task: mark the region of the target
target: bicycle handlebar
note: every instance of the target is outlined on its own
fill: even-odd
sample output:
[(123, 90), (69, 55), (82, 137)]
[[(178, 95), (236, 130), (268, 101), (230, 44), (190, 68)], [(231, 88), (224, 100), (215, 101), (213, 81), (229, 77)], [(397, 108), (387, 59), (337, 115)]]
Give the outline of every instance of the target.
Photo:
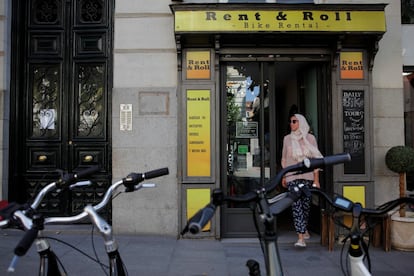
[[(273, 178), (269, 182), (265, 187), (242, 195), (228, 196), (224, 196), (220, 189), (214, 189), (212, 197), (212, 201), (199, 211), (192, 217), (191, 217), (181, 233), (183, 235), (189, 231), (193, 234), (196, 234), (202, 230), (206, 224), (210, 221), (214, 214), (217, 206), (221, 205), (224, 202), (231, 202), (246, 203), (259, 200), (259, 194), (273, 191), (281, 181), (283, 177), (286, 173), (296, 171), (296, 172), (300, 171), (301, 173), (311, 171), (317, 168), (321, 168), (332, 165), (347, 162), (351, 160), (351, 156), (347, 153), (343, 153), (319, 158), (306, 159), (299, 163), (284, 168)], [(293, 192), (292, 194), (280, 200), (277, 205), (271, 206), (271, 210), (274, 215), (282, 211), (291, 205), (294, 201), (297, 195)]]
[[(44, 225), (58, 223), (72, 223), (80, 221), (89, 215), (87, 211), (84, 211), (77, 215), (69, 217), (48, 217), (35, 222), (35, 218), (31, 219), (21, 211), (17, 210), (15, 213), (19, 213), (18, 218), (13, 214), (14, 219), (18, 219), (20, 221), (24, 221), (26, 226), (24, 227), (27, 231), (15, 249), (15, 254), (18, 256), (23, 256), (31, 246), (36, 238), (39, 230), (42, 230)], [(169, 174), (168, 168), (163, 168), (140, 174), (138, 173), (131, 173), (125, 178), (111, 185), (106, 192), (102, 201), (91, 207), (96, 211), (101, 210), (109, 201), (113, 192), (123, 183), (128, 191), (135, 191), (141, 189), (141, 188), (154, 187), (154, 185), (147, 185), (140, 183), (146, 179), (149, 179)], [(48, 185), (39, 192), (43, 197), (48, 191), (52, 190)], [(0, 222), (0, 228), (5, 228), (8, 224), (9, 219)], [(88, 170), (89, 174), (92, 170)]]
[(289, 196), (286, 196), (270, 206), (270, 210), (272, 214), (277, 215), (281, 213), (286, 209), (290, 207), (295, 200), (296, 199)]
[[(111, 198), (113, 192), (121, 185), (125, 185), (125, 192), (129, 192), (136, 191), (142, 188), (150, 188), (154, 186), (150, 185), (145, 185), (140, 182), (144, 181), (144, 180), (153, 178), (158, 177), (169, 174), (168, 168), (164, 168), (145, 172), (147, 173), (131, 173), (125, 178), (114, 183), (109, 187), (104, 196), (102, 200), (97, 204), (93, 206), (96, 212), (100, 210), (107, 205)], [(89, 215), (85, 212), (81, 212), (80, 214), (74, 216), (68, 217), (53, 217), (45, 218), (45, 224), (67, 223), (71, 223), (78, 222), (87, 217)]]
[[(87, 181), (78, 181), (81, 179), (98, 171), (99, 171), (100, 167), (96, 165), (96, 166), (89, 167), (79, 172), (75, 173), (64, 173), (60, 170), (61, 176), (57, 181), (50, 183), (41, 189), (36, 196), (32, 203), (28, 207), (28, 204), (22, 204), (12, 203), (4, 209), (9, 209), (11, 210), (6, 210), (7, 214), (6, 219), (0, 221), (0, 228), (6, 228), (8, 225), (11, 217), (16, 214), (16, 211), (22, 211), (23, 217), (17, 217), (20, 221), (24, 220), (24, 213), (29, 213), (36, 210), (39, 206), (46, 195), (50, 192), (59, 188), (63, 188), (89, 185), (93, 182)], [(22, 225), (25, 229), (29, 229), (25, 220)]]
[(31, 205), (31, 209), (36, 210), (47, 193), (58, 188), (66, 188), (70, 186), (68, 185), (75, 183), (79, 180), (94, 173), (99, 171), (100, 167), (97, 165), (95, 166), (89, 167), (79, 172), (75, 173), (62, 173), (62, 175), (60, 179), (55, 182), (53, 182), (44, 187), (37, 195), (35, 199)]
[[(339, 195), (336, 195), (332, 198), (322, 191), (318, 189), (308, 189), (312, 193), (323, 197), (335, 210), (343, 211), (347, 213), (352, 213), (352, 222), (351, 226), (347, 226), (339, 221), (335, 220), (336, 223), (350, 231), (343, 241), (343, 246), (345, 246), (345, 241), (349, 239), (350, 241), (348, 251), (348, 257), (351, 257), (351, 274), (371, 275), (371, 265), (369, 253), (369, 244), (367, 245), (364, 240), (363, 237), (366, 232), (372, 229), (374, 224), (370, 224), (370, 219), (382, 216), (392, 210), (396, 207), (404, 203), (409, 203), (414, 204), (414, 198), (410, 197), (401, 197), (387, 202), (374, 209), (370, 208), (364, 208), (361, 203), (352, 201), (349, 199)], [(363, 215), (367, 222), (365, 230), (361, 230), (360, 224), (360, 220)], [(342, 262), (341, 263), (341, 268), (344, 274), (347, 275)], [(363, 259), (366, 261), (367, 267), (365, 267)]]
[(134, 187), (136, 184), (145, 180), (154, 178), (169, 174), (169, 172), (168, 168), (159, 168), (161, 169), (157, 169), (143, 173), (130, 173), (127, 177), (123, 179), (123, 184), (124, 184), (126, 188), (125, 192), (130, 192), (134, 191)]
[(188, 225), (181, 233), (181, 235), (188, 231), (193, 234), (196, 234), (200, 232), (208, 223), (212, 218), (214, 215), (216, 208), (216, 206), (212, 203), (208, 203), (205, 207), (201, 209), (189, 220)]
[[(401, 197), (396, 199), (387, 202), (374, 209), (372, 208), (361, 208), (360, 213), (365, 215), (372, 216), (380, 216), (392, 210), (396, 207), (400, 205), (405, 203), (409, 203), (414, 204), (414, 197)], [(333, 199), (320, 189), (315, 189), (311, 188), (309, 191), (316, 194), (323, 196), (326, 201), (333, 207), (338, 210), (346, 212), (352, 212), (353, 208), (357, 203), (352, 201), (347, 198), (337, 195)]]
[(266, 191), (269, 192), (274, 190), (281, 181), (284, 175), (289, 172), (294, 172), (303, 173), (312, 171), (318, 168), (322, 168), (351, 161), (351, 157), (349, 153), (342, 153), (328, 156), (321, 158), (317, 158), (305, 159), (301, 162), (287, 167), (282, 169), (273, 179), (271, 179), (268, 186), (266, 186)]
[(73, 183), (75, 180), (83, 178), (88, 176), (99, 171), (100, 170), (100, 166), (98, 165), (94, 165), (96, 166), (92, 166), (86, 169), (81, 171), (74, 174), (72, 179), (70, 179), (67, 182)]

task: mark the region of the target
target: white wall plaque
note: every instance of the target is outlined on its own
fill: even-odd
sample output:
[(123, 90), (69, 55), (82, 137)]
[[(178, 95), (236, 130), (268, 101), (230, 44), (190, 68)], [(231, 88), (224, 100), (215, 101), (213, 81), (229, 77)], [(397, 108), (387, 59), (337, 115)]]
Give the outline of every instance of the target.
[(120, 104), (120, 130), (123, 131), (132, 131), (132, 104)]

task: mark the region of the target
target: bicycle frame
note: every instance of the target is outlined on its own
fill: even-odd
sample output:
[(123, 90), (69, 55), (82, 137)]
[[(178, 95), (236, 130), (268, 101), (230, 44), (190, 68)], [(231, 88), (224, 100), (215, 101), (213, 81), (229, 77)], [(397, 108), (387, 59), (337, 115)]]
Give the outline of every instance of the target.
[(353, 257), (353, 256), (349, 254), (348, 256), (350, 261), (351, 273), (352, 276), (370, 276), (371, 274), (369, 270), (366, 267), (363, 261), (364, 255), (362, 255), (358, 257)]

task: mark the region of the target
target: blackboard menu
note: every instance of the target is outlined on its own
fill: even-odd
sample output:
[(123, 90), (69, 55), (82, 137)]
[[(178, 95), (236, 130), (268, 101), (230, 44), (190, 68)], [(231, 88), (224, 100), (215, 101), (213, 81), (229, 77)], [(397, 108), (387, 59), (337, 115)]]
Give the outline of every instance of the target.
[(351, 153), (352, 161), (344, 164), (344, 174), (365, 174), (365, 146), (364, 103), (364, 90), (343, 90), (342, 98), (343, 116), (343, 146), (344, 152)]

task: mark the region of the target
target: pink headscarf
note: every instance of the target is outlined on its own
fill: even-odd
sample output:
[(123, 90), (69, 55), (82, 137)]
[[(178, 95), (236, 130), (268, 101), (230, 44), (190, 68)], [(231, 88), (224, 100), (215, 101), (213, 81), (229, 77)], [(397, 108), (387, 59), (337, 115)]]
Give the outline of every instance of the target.
[[(291, 131), (292, 143), (292, 158), (300, 162), (306, 157), (311, 158), (319, 158), (323, 157), (318, 148), (313, 145), (307, 140), (307, 136), (309, 132), (310, 128), (307, 122), (305, 117), (299, 114), (293, 114), (298, 119), (299, 123), (299, 128), (295, 131)], [(302, 148), (299, 142), (303, 138), (303, 143)]]

